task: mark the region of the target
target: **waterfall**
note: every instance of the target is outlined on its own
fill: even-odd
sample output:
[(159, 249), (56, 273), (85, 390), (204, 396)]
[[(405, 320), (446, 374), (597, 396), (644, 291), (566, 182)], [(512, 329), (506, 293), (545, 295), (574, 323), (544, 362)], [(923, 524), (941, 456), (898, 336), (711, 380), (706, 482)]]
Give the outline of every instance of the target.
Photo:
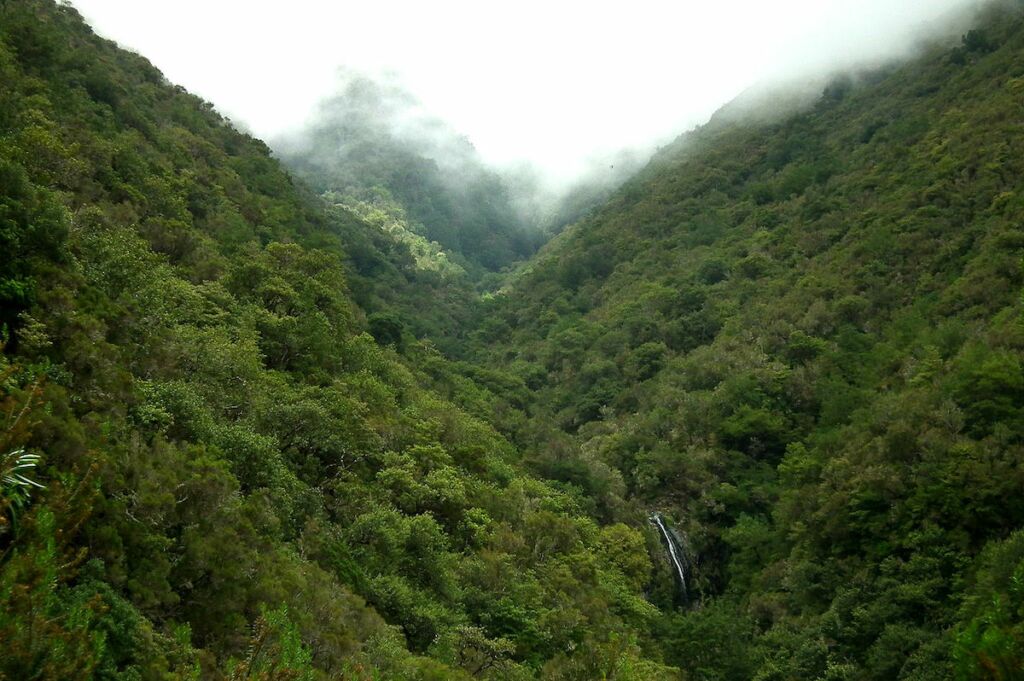
[(674, 567), (679, 580), (680, 588), (680, 592), (684, 602), (687, 600), (686, 572), (687, 560), (685, 553), (680, 547), (674, 536), (665, 525), (660, 513), (654, 512), (650, 515), (649, 519), (659, 530), (662, 537), (667, 547), (670, 560)]

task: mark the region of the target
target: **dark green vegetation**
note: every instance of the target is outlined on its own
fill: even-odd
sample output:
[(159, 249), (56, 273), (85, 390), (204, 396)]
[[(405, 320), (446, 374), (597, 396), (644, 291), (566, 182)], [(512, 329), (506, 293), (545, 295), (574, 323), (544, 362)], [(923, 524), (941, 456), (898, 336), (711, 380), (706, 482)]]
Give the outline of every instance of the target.
[[(642, 596), (651, 568), (643, 533), (624, 524), (598, 526), (582, 497), (522, 472), (514, 447), (485, 421), (495, 400), (483, 385), (516, 388), (515, 380), (479, 369), (480, 387), (408, 331), (419, 323), (389, 308), (373, 287), (392, 288), (409, 310), (448, 292), (419, 269), (408, 247), (351, 211), (326, 207), (291, 181), (261, 143), (237, 132), (203, 102), (168, 84), (148, 62), (92, 35), (73, 10), (44, 1), (0, 2), (0, 285), (6, 346), (0, 362), (0, 465), (4, 476), (0, 512), (0, 676), (6, 679), (166, 678), (460, 678), (485, 673), (493, 678), (590, 678), (614, 671), (621, 678), (667, 678), (649, 634), (658, 613)], [(432, 385), (453, 385), (462, 407), (453, 406)], [(349, 295), (349, 284), (376, 306), (369, 315)], [(47, 487), (30, 489), (7, 475), (18, 473)]]
[[(486, 167), (471, 144), (442, 121), (430, 115), (414, 97), (397, 84), (350, 73), (339, 94), (320, 103), (314, 119), (303, 128), (276, 141), (275, 150), (290, 171), (318, 194), (341, 232), (352, 299), (365, 311), (392, 329), (408, 329), (416, 338), (429, 338), (448, 356), (463, 355), (471, 328), (471, 314), (478, 294), (495, 290), (512, 266), (532, 255), (545, 240), (603, 203), (643, 162), (637, 153), (625, 151), (611, 159), (611, 168), (601, 163), (561, 193), (546, 187), (541, 178), (525, 169), (500, 173)], [(372, 319), (369, 332), (379, 339)]]
[[(381, 161), (342, 181), (329, 164), (302, 170), (322, 198), (291, 180), (262, 143), (237, 132), (205, 103), (168, 84), (148, 62), (92, 35), (74, 11), (45, 0), (9, 0), (0, 4), (0, 304), (4, 332), (0, 374), (0, 679), (262, 679), (849, 679), (1016, 679), (1024, 663), (1024, 333), (1022, 325), (1024, 28), (1019, 9), (993, 11), (955, 48), (934, 48), (914, 63), (835, 81), (813, 108), (771, 125), (720, 119), (680, 139), (598, 210), (557, 237), (498, 293), (475, 301), (472, 278), (526, 253), (503, 226), (489, 242), (482, 225), (437, 214), (437, 228), (453, 230), (449, 253), (432, 245), (424, 205), (446, 205), (429, 162), (396, 186), (388, 140), (361, 140)], [(645, 520), (657, 508), (686, 536), (692, 569), (688, 603), (681, 604), (658, 536)], [(484, 184), (473, 205), (508, 205)]]
[[(1021, 679), (1024, 648), (1021, 580), (1024, 576), (1024, 329), (1021, 322), (1021, 257), (1024, 252), (1024, 129), (1024, 29), (1017, 9), (994, 11), (954, 49), (933, 49), (911, 64), (835, 81), (812, 109), (773, 125), (715, 120), (668, 148), (597, 213), (549, 244), (526, 273), (479, 313), (478, 361), (511, 367), (535, 392), (530, 429), (519, 435), (536, 471), (584, 491), (604, 519), (620, 517), (603, 499), (610, 468), (621, 474), (629, 498), (672, 515), (690, 537), (703, 607), (665, 616), (659, 634), (666, 660), (698, 679)], [(554, 432), (571, 437), (572, 447), (550, 448)]]

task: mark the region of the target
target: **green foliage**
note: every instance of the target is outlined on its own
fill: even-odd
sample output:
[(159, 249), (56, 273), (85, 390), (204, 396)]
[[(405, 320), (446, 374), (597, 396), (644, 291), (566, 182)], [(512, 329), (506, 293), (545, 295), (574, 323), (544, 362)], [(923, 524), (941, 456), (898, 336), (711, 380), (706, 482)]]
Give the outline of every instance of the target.
[[(1024, 432), (1021, 303), (1024, 204), (1016, 194), (1024, 152), (1018, 121), (1024, 31), (1018, 9), (996, 8), (952, 50), (937, 47), (908, 65), (835, 79), (814, 106), (768, 123), (720, 116), (660, 152), (656, 161), (514, 274), (481, 276), (531, 252), (501, 184), (464, 149), (461, 168), (441, 167), (427, 150), (389, 136), (360, 106), (316, 132), (323, 139), (351, 132), (349, 148), (323, 143), (291, 159), (321, 198), (291, 180), (263, 143), (237, 132), (205, 103), (168, 84), (147, 61), (93, 35), (70, 6), (24, 0), (0, 4), (0, 250), (9, 255), (0, 266), (0, 469), (0, 674), (10, 678), (517, 679), (1012, 679), (1021, 667)], [(664, 509), (686, 550), (688, 608), (678, 609), (674, 572), (646, 515)]]
[(734, 604), (723, 600), (714, 602), (707, 608), (683, 614), (678, 614), (666, 620), (665, 631), (660, 634), (665, 638), (669, 661), (688, 671), (688, 677), (700, 681), (718, 681), (751, 679), (756, 669), (756, 655), (752, 645), (756, 628), (750, 617)]
[(955, 644), (955, 655), (958, 679), (973, 679), (1007, 680), (1019, 678), (1024, 667), (1024, 536), (1019, 530), (1002, 542), (990, 544), (977, 560), (979, 564), (972, 589), (963, 609), (963, 624), (959, 627)]
[[(835, 78), (815, 103), (769, 121), (723, 113), (670, 146), (602, 207), (560, 235), (498, 293), (479, 304), (484, 325), (469, 358), (495, 368), (508, 366), (531, 388), (530, 421), (514, 434), (534, 469), (590, 499), (599, 515), (635, 502), (677, 517), (694, 555), (690, 589), (702, 607), (664, 617), (656, 636), (666, 660), (703, 679), (893, 679), (1016, 678), (1020, 646), (1012, 568), (986, 579), (991, 552), (1024, 523), (1022, 426), (1021, 209), (1015, 186), (1024, 140), (1014, 126), (1024, 35), (1020, 9), (1002, 4), (987, 8), (957, 48), (937, 45), (909, 64)], [(647, 595), (665, 610), (672, 606), (670, 565), (658, 559)], [(599, 506), (598, 470), (617, 475), (623, 491)]]
[(304, 645), (299, 631), (289, 618), (287, 608), (283, 606), (273, 611), (261, 606), (261, 613), (254, 625), (246, 659), (237, 663), (229, 663), (229, 678), (233, 680), (256, 679), (271, 681), (311, 681), (315, 678), (311, 651)]
[(374, 313), (368, 317), (368, 331), (378, 343), (385, 346), (390, 345), (401, 351), (403, 345), (403, 337), (404, 325), (398, 317), (392, 314), (384, 313)]
[(7, 144), (0, 147), (0, 186), (5, 187), (0, 203), (0, 249), (5, 255), (0, 268), (0, 327), (10, 329), (16, 325), (18, 314), (30, 306), (36, 294), (36, 284), (31, 274), (31, 263), (38, 259), (61, 260), (65, 254), (64, 248), (68, 229), (68, 213), (49, 191), (32, 183), (24, 167), (6, 156)]
[[(236, 131), (207, 104), (168, 84), (148, 62), (92, 34), (70, 6), (41, 0), (0, 3), (0, 250), (0, 306), (6, 344), (0, 357), (0, 635), (3, 678), (520, 679), (537, 677), (546, 663), (585, 639), (642, 641), (656, 612), (642, 597), (650, 567), (638, 534), (621, 524), (602, 538), (578, 489), (540, 480), (523, 469), (509, 436), (523, 420), (529, 389), (507, 371), (447, 360), (423, 335), (455, 348), (460, 340), (446, 332), (469, 323), (474, 286), (466, 269), (499, 266), (530, 251), (494, 176), (483, 173), (446, 195), (424, 159), (423, 187), (415, 175), (390, 178), (412, 214), (374, 189), (319, 199), (293, 181), (260, 142)], [(470, 261), (448, 253), (415, 230), (448, 228)], [(637, 371), (651, 371), (660, 356), (657, 348), (637, 354)], [(631, 666), (644, 669), (639, 643), (630, 643)], [(593, 378), (595, 390), (619, 369)]]

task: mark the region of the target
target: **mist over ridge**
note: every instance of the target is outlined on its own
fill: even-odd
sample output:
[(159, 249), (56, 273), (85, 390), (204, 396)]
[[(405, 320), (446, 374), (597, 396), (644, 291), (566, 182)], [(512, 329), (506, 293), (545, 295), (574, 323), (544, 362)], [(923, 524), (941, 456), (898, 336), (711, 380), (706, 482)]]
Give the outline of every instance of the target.
[(493, 270), (529, 256), (542, 242), (598, 204), (647, 161), (648, 151), (625, 150), (592, 159), (573, 181), (556, 182), (535, 165), (525, 161), (505, 166), (489, 165), (466, 136), (428, 110), (393, 74), (368, 75), (350, 71), (340, 74), (337, 93), (321, 101), (303, 128), (270, 140), (277, 154), (316, 190), (334, 200), (346, 198), (382, 206), (392, 200), (391, 212), (399, 210), (410, 229), (454, 253), (461, 253)]
[[(479, 152), (470, 137), (420, 99), (402, 74), (392, 71), (368, 72), (346, 67), (338, 72), (333, 93), (321, 99), (302, 124), (270, 139), (272, 147), (290, 167), (330, 200), (341, 200), (384, 209), (393, 214), (408, 238), (427, 240), (414, 249), (439, 252), (472, 269), (472, 262), (494, 271), (531, 255), (542, 243), (601, 204), (664, 147), (676, 148), (687, 143), (688, 133), (682, 129), (637, 146), (597, 152), (576, 161), (574, 175), (562, 175), (529, 159), (499, 163)], [(781, 76), (767, 77), (737, 93), (696, 126), (776, 122), (812, 105), (825, 95), (877, 78), (931, 46), (956, 43), (984, 6), (1002, 3), (959, 3), (933, 20), (917, 24), (899, 41), (865, 51), (836, 52)]]
[[(111, 0), (78, 0), (74, 3), (99, 32), (146, 54), (171, 79), (200, 94), (257, 136), (273, 139), (302, 126), (318, 101), (338, 89), (338, 68), (368, 74), (394, 72), (423, 106), (472, 141), (481, 157), (492, 167), (536, 165), (545, 187), (566, 188), (598, 161), (627, 148), (646, 153), (692, 126), (704, 123), (719, 107), (756, 83), (788, 81), (866, 61), (906, 56), (922, 32), (935, 32), (935, 23), (980, 4), (975, 0), (910, 0), (903, 2), (826, 3), (794, 0), (768, 5), (743, 1), (677, 6), (655, 1), (637, 3), (629, 10), (567, 1), (552, 7), (533, 2), (487, 8), (452, 2), (421, 6), (400, 2), (328, 6), (313, 0), (298, 0), (284, 7), (227, 0), (211, 5), (192, 0), (172, 4), (155, 0), (127, 4)], [(189, 50), (179, 50), (181, 35), (189, 35)]]

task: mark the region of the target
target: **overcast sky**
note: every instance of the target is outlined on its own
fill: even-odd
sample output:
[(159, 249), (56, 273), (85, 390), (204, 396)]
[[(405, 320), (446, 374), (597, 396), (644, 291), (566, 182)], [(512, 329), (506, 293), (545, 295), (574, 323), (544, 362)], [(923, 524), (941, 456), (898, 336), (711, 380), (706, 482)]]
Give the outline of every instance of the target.
[(593, 154), (662, 142), (706, 119), (715, 109), (754, 83), (869, 58), (900, 55), (924, 25), (976, 0), (768, 0), (570, 2), (521, 0), (501, 1), (290, 0), (286, 3), (245, 0), (72, 0), (99, 33), (147, 56), (168, 78), (211, 101), (224, 113), (266, 139), (301, 125), (320, 99), (335, 91), (339, 67), (371, 73), (391, 72), (433, 111), (469, 137), (485, 158), (496, 165), (527, 160), (556, 175), (571, 175)]

